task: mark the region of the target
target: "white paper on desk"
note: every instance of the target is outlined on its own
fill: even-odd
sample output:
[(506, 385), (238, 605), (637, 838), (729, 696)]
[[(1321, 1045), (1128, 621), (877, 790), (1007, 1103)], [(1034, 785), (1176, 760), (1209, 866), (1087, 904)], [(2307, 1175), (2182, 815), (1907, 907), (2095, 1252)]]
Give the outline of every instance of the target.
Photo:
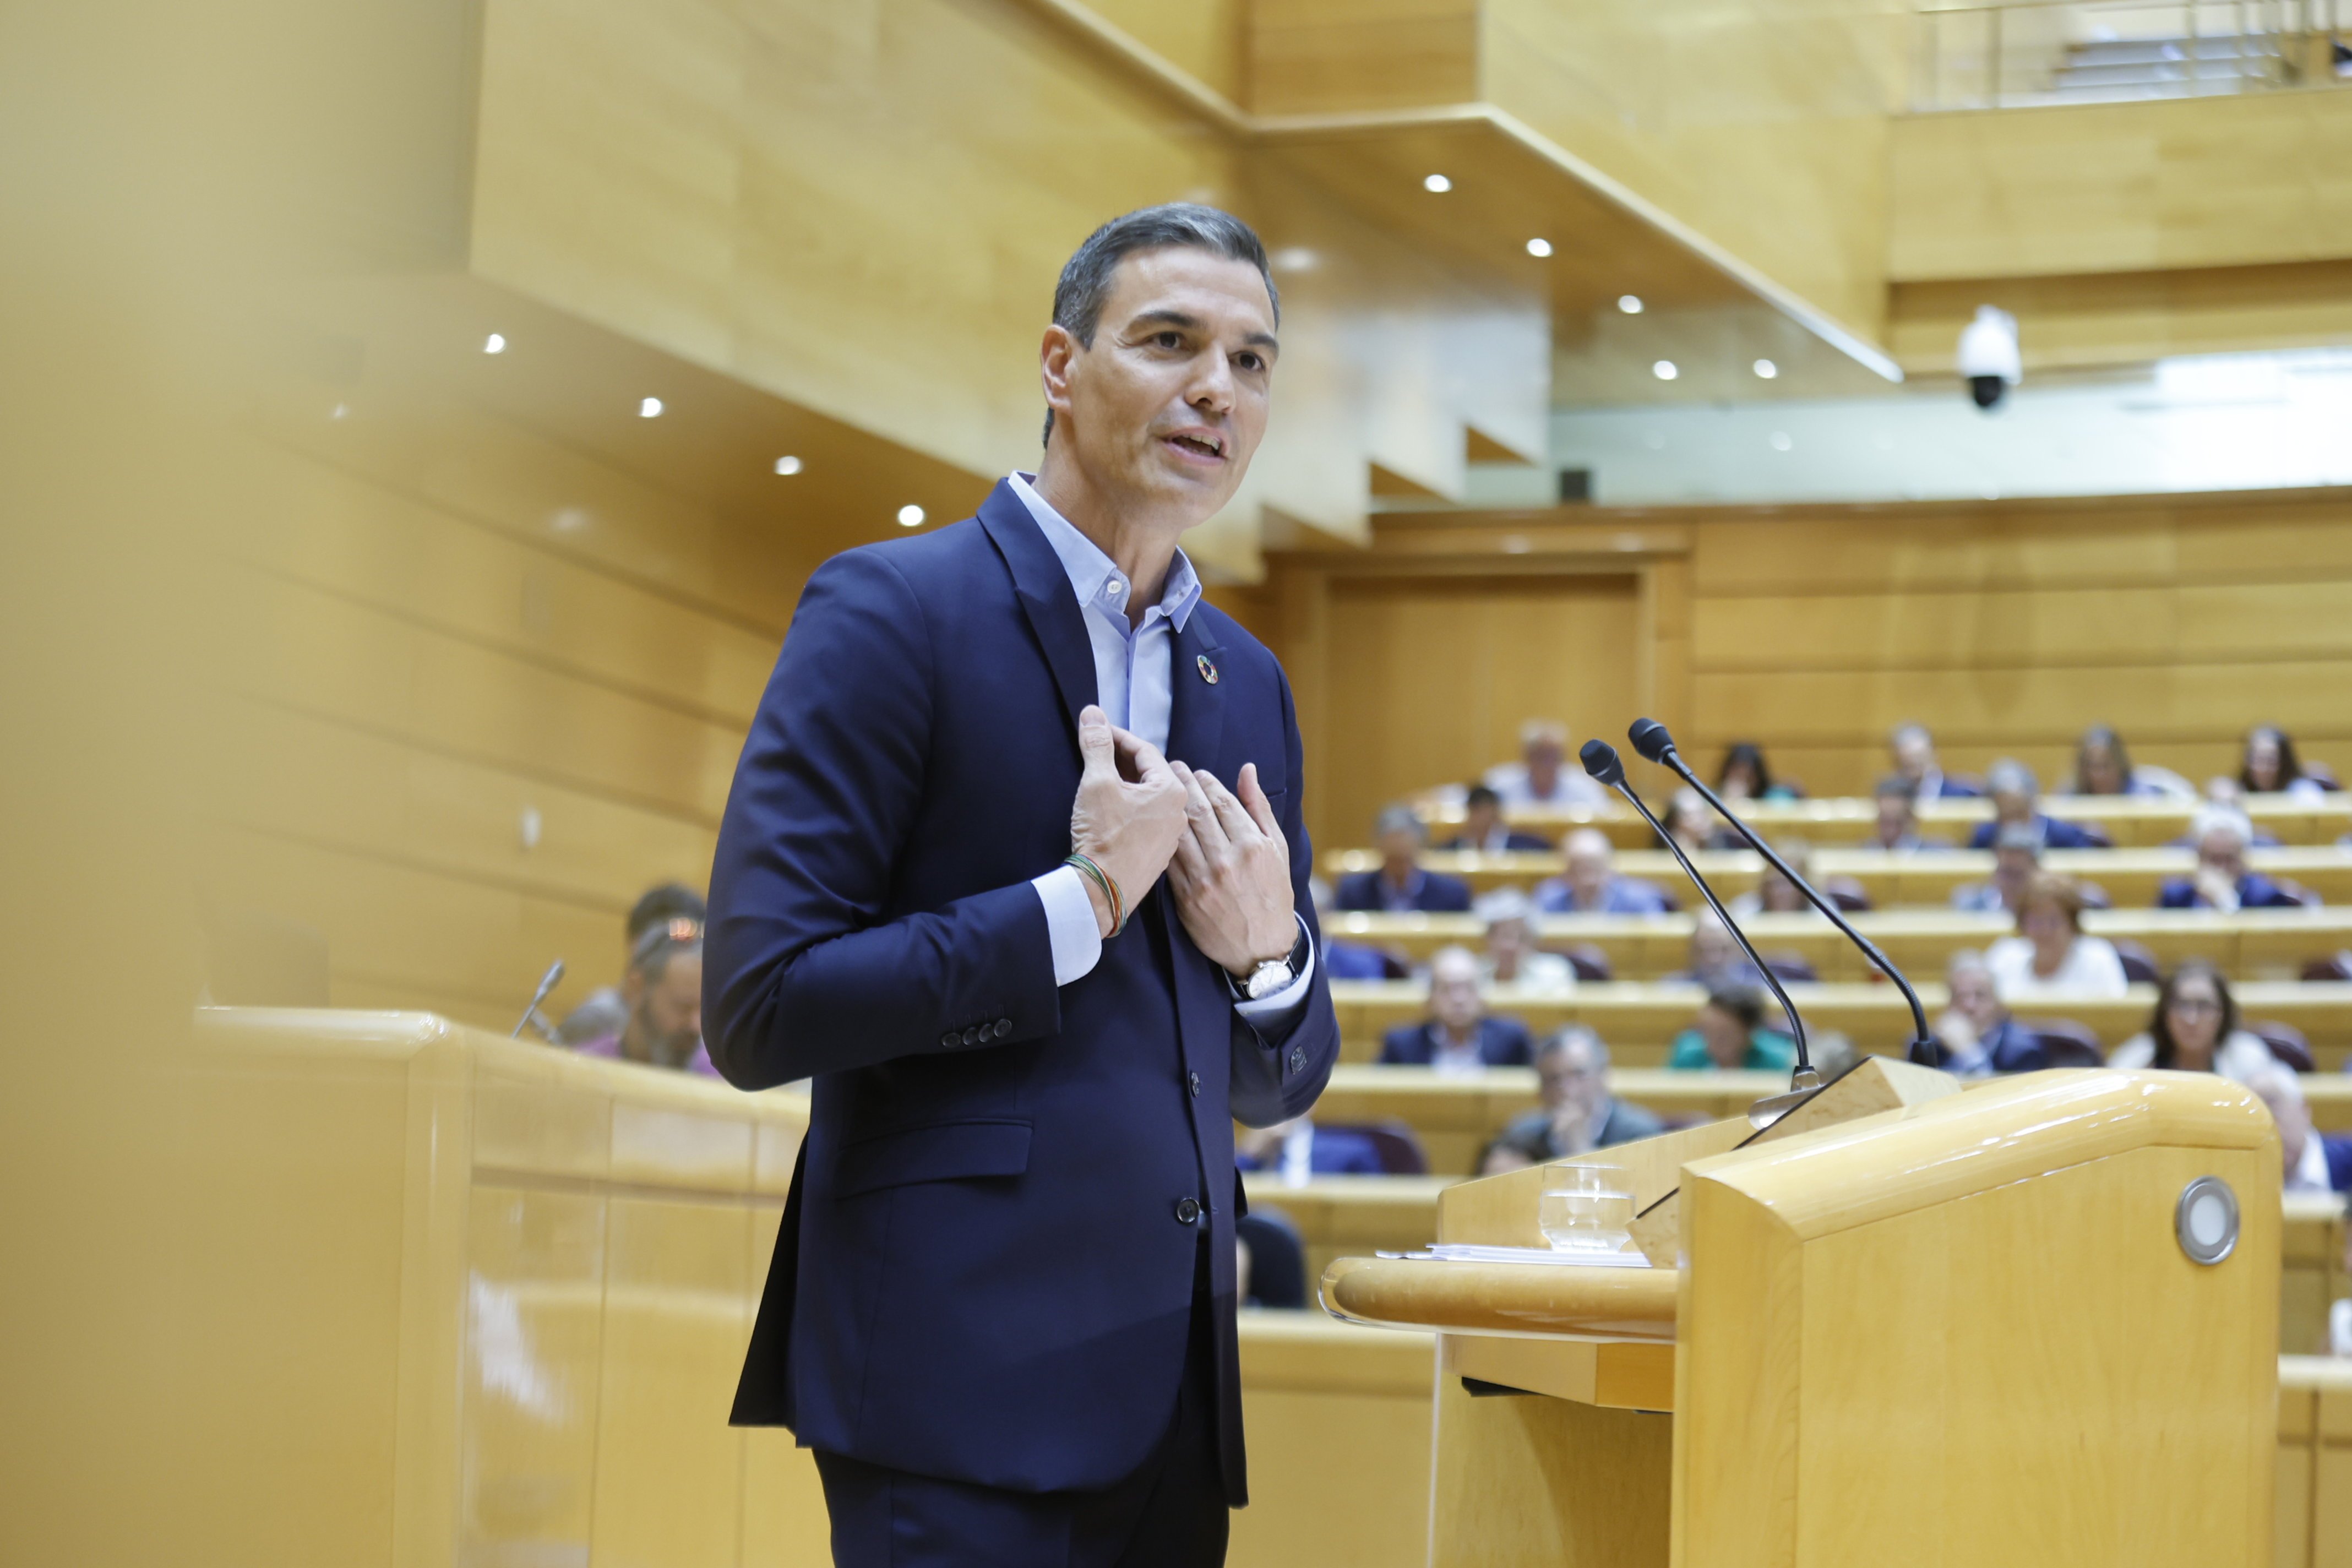
[(1426, 1250), (1400, 1254), (1380, 1254), (1409, 1260), (1456, 1261), (1621, 1268), (1648, 1268), (1650, 1260), (1638, 1251), (1611, 1253), (1566, 1251), (1466, 1244), (1433, 1244)]

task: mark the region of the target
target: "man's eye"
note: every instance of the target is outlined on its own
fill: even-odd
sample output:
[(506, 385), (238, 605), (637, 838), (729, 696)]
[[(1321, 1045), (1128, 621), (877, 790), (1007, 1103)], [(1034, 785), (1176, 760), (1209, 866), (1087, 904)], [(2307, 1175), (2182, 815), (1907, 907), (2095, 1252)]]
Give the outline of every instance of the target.
[(1254, 353), (1244, 353), (1238, 357), (1238, 362), (1244, 369), (1254, 372), (1263, 368), (1265, 363), (1261, 357)]
[(1160, 347), (1172, 350), (1181, 346), (1181, 336), (1172, 331), (1164, 331), (1155, 335), (1154, 341)]

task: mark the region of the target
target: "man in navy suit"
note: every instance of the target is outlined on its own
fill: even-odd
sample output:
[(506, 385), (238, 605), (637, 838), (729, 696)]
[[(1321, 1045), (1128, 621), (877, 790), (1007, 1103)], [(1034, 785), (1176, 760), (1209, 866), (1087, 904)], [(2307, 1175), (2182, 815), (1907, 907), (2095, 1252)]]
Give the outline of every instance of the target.
[(2033, 830), (2042, 849), (2110, 848), (2110, 841), (2103, 832), (2039, 812), (2039, 781), (2032, 770), (2011, 759), (2001, 759), (1988, 771), (1985, 783), (1995, 810), (1992, 820), (1979, 824), (1971, 836), (1969, 847), (1979, 850), (1994, 847), (2003, 827), (2028, 826)]
[(1448, 946), (1433, 956), (1430, 972), (1430, 1017), (1423, 1023), (1402, 1026), (1386, 1032), (1379, 1062), (1388, 1065), (1432, 1066), (1443, 1072), (1475, 1072), (1490, 1066), (1525, 1066), (1532, 1061), (1532, 1040), (1527, 1026), (1517, 1019), (1486, 1015), (1476, 958), (1466, 948)]
[(1234, 1120), (1264, 1126), (1307, 1111), (1336, 1060), (1339, 1033), (1316, 959), (1297, 728), (1284, 673), (1262, 645), (1205, 601), (1178, 536), (1228, 503), (1265, 429), (1279, 310), (1260, 241), (1234, 217), (1177, 205), (1132, 214), (1097, 231), (1064, 268), (1042, 352), (1047, 442), (1038, 473), (1001, 482), (972, 520), (836, 556), (811, 577), (746, 742), (720, 830), (710, 890), (704, 1018), (719, 1070), (745, 1089), (813, 1079), (812, 1111), (732, 1415), (738, 1425), (787, 1425), (815, 1455), (842, 1564), (1222, 1563), (1231, 1508), (1246, 1500), (1234, 1326)]
[(2158, 907), (2173, 909), (2207, 908), (2226, 910), (2271, 907), (2300, 907), (2305, 900), (2290, 889), (2246, 867), (2243, 855), (2252, 837), (2251, 822), (2243, 814), (2222, 807), (2207, 807), (2199, 813), (2191, 832), (2199, 861), (2192, 878), (2168, 879), (2159, 888)]
[(1384, 807), (1375, 822), (1375, 843), (1383, 858), (1380, 868), (1343, 876), (1335, 889), (1335, 905), (1343, 911), (1433, 912), (1467, 912), (1472, 901), (1468, 884), (1461, 879), (1421, 868), (1417, 859), (1426, 845), (1426, 827), (1411, 807), (1399, 804)]

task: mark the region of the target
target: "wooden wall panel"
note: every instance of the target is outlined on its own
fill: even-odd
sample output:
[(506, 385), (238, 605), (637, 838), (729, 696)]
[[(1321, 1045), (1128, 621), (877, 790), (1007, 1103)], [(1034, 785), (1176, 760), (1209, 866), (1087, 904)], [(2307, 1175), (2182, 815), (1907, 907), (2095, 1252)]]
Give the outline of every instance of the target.
[(1253, 0), (1247, 31), (1248, 104), (1260, 115), (1335, 113), (1469, 102), (1479, 97), (1478, 0)]
[(1434, 783), (1471, 781), (1490, 763), (1517, 755), (1518, 725), (1529, 717), (1556, 717), (1568, 722), (1576, 739), (1621, 731), (1636, 706), (1637, 598), (1634, 578), (1625, 576), (1550, 576), (1512, 579), (1341, 580), (1331, 589), (1329, 667), (1333, 682), (1321, 739), (1323, 831), (1333, 844), (1362, 841), (1380, 805)]

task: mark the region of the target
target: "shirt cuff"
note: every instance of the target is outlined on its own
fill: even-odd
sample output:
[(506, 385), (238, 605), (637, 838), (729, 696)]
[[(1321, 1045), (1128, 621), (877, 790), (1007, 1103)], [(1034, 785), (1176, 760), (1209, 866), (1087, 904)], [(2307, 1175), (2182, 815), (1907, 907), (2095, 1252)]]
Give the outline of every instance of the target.
[(1098, 919), (1080, 872), (1073, 866), (1065, 865), (1031, 881), (1040, 899), (1047, 922), (1055, 986), (1065, 986), (1089, 973), (1098, 963), (1103, 945)]
[(1266, 997), (1235, 1002), (1235, 1009), (1240, 1016), (1262, 1034), (1278, 1034), (1306, 1005), (1317, 959), (1312, 936), (1301, 917), (1297, 921), (1307, 951), (1303, 963), (1288, 985)]

